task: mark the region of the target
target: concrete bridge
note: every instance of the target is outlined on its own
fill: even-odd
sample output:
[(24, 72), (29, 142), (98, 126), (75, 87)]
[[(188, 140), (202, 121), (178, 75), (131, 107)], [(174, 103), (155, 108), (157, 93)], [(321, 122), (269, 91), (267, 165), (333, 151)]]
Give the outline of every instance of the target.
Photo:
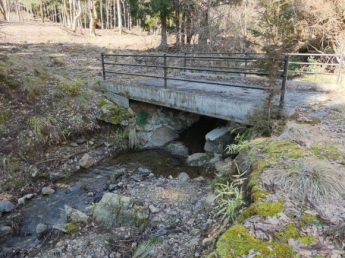
[[(130, 100), (134, 100), (158, 105), (198, 114), (241, 123), (248, 124), (247, 115), (256, 109), (262, 108), (265, 104), (266, 92), (258, 89), (249, 89), (236, 87), (224, 87), (220, 86), (185, 82), (169, 82), (167, 90), (162, 83), (157, 80), (139, 80), (128, 84), (113, 83), (106, 81), (101, 82), (101, 87), (106, 90), (105, 95), (123, 107), (128, 107)], [(318, 102), (326, 100), (326, 94), (321, 91), (313, 91), (295, 90), (291, 89), (286, 92), (285, 99), (284, 110), (287, 115), (292, 115), (296, 108), (311, 105)], [(279, 95), (275, 100), (277, 105), (279, 102)]]
[[(269, 79), (262, 77), (272, 74), (264, 70), (264, 64), (273, 62), (277, 77), (275, 86), (278, 93), (273, 100), (275, 106), (281, 106), (287, 115), (291, 115), (297, 108), (310, 105), (325, 100), (326, 96), (322, 90), (317, 90), (318, 84), (310, 85), (298, 82), (287, 81), (289, 62), (289, 55), (283, 55), (279, 58), (275, 57), (264, 57), (256, 54), (252, 56), (233, 56), (169, 55), (102, 54), (103, 80), (100, 85), (105, 91), (105, 95), (124, 107), (128, 107), (130, 100), (139, 101), (230, 121), (249, 124), (247, 116), (257, 109), (264, 108), (267, 97)], [(143, 77), (149, 77), (150, 79), (139, 79)]]

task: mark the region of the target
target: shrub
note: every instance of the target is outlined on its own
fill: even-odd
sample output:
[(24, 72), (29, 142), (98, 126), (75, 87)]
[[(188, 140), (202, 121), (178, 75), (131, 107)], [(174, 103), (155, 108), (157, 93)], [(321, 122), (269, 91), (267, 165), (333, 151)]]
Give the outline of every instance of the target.
[(73, 97), (79, 95), (82, 91), (82, 87), (84, 83), (81, 79), (74, 79), (74, 80), (67, 82), (62, 83), (59, 87), (60, 90), (64, 92), (67, 96), (69, 96)]
[(28, 94), (28, 98), (30, 99), (34, 99), (42, 94), (44, 90), (43, 80), (38, 77), (30, 76), (28, 76), (23, 79), (23, 83), (24, 91), (26, 91)]

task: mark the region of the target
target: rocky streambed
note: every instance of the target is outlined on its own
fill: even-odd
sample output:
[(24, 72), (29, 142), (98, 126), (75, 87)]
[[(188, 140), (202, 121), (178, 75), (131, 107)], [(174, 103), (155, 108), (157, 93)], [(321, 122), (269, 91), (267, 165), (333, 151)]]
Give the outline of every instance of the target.
[(81, 170), (70, 178), (66, 178), (43, 188), (41, 192), (36, 194), (28, 194), (19, 199), (17, 205), (2, 202), (3, 216), (0, 220), (2, 245), (0, 257), (168, 257), (198, 257), (213, 241), (213, 234), (221, 228), (212, 209), (214, 196), (210, 184), (213, 169), (194, 165), (200, 165), (197, 161), (201, 156), (202, 163), (213, 158), (203, 155), (196, 155), (196, 161), (189, 159), (189, 166), (183, 157), (174, 155), (161, 149), (154, 149), (135, 152), (129, 152), (107, 161), (90, 170)]

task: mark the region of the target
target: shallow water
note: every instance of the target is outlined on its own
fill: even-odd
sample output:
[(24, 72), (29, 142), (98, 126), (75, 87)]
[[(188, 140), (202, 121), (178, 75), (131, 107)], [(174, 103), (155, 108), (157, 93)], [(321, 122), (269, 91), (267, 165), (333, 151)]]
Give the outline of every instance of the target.
[[(175, 177), (182, 172), (186, 172), (193, 178), (201, 175), (206, 177), (212, 175), (203, 167), (190, 167), (185, 163), (185, 159), (175, 156), (170, 153), (160, 149), (153, 149), (134, 152), (128, 152), (111, 159), (88, 171), (82, 170), (71, 178), (68, 183), (57, 183), (56, 192), (49, 196), (43, 196), (39, 194), (31, 200), (28, 200), (26, 205), (11, 214), (12, 217), (18, 212), (24, 215), (22, 226), (19, 235), (8, 238), (1, 243), (0, 253), (0, 257), (8, 257), (4, 254), (18, 250), (27, 250), (36, 246), (42, 241), (36, 238), (36, 226), (40, 223), (46, 224), (50, 230), (55, 225), (62, 225), (68, 223), (64, 209), (64, 205), (68, 205), (83, 211), (94, 202), (98, 202), (103, 194), (107, 189), (110, 182), (110, 176), (114, 170), (124, 168), (126, 173), (132, 176), (127, 176), (125, 182), (129, 188), (131, 184), (135, 184), (135, 176), (140, 178), (142, 171), (151, 171), (157, 176), (162, 176), (166, 177), (171, 176)], [(0, 225), (5, 223), (9, 216), (0, 219)], [(88, 196), (87, 192), (93, 192), (95, 196)]]

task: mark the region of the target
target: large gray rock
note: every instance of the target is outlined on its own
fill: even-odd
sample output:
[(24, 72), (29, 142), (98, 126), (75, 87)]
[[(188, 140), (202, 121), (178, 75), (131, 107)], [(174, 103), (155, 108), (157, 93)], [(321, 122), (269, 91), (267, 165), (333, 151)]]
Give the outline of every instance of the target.
[(84, 213), (67, 205), (64, 206), (67, 217), (67, 221), (70, 222), (80, 223), (84, 223), (86, 224), (88, 220), (88, 216)]
[(32, 199), (36, 194), (27, 194), (22, 197), (18, 199), (18, 204), (25, 204), (26, 200)]
[(114, 228), (122, 226), (133, 226), (138, 228), (142, 230), (146, 227), (149, 221), (149, 209), (141, 204), (137, 201), (131, 198), (124, 196), (116, 194), (110, 193), (105, 193), (100, 201), (97, 205), (94, 211), (93, 216), (96, 222), (100, 223), (109, 228)]
[(208, 157), (206, 153), (196, 153), (191, 155), (190, 155), (187, 160), (187, 163), (191, 166), (203, 166), (206, 162)]
[(0, 201), (0, 214), (4, 212), (11, 212), (15, 207), (11, 202), (7, 201)]
[(87, 154), (84, 154), (82, 158), (79, 161), (79, 165), (84, 168), (88, 169), (89, 168), (93, 165), (95, 161), (94, 160), (90, 155), (86, 153)]
[(158, 147), (162, 146), (167, 143), (178, 138), (179, 135), (173, 130), (172, 129), (165, 126), (162, 126), (154, 131), (149, 142), (144, 146), (147, 147)]
[(227, 126), (224, 127), (220, 127), (215, 129), (210, 132), (205, 136), (206, 140), (205, 147), (204, 145), (204, 150), (207, 152), (217, 153), (221, 153), (225, 150), (227, 143), (228, 145), (231, 139), (231, 135)]
[(13, 229), (11, 227), (7, 226), (0, 226), (0, 240), (12, 235), (13, 233)]
[(175, 155), (183, 156), (184, 157), (188, 157), (188, 148), (181, 142), (173, 142), (169, 144), (168, 144), (165, 149), (166, 150), (171, 153)]

